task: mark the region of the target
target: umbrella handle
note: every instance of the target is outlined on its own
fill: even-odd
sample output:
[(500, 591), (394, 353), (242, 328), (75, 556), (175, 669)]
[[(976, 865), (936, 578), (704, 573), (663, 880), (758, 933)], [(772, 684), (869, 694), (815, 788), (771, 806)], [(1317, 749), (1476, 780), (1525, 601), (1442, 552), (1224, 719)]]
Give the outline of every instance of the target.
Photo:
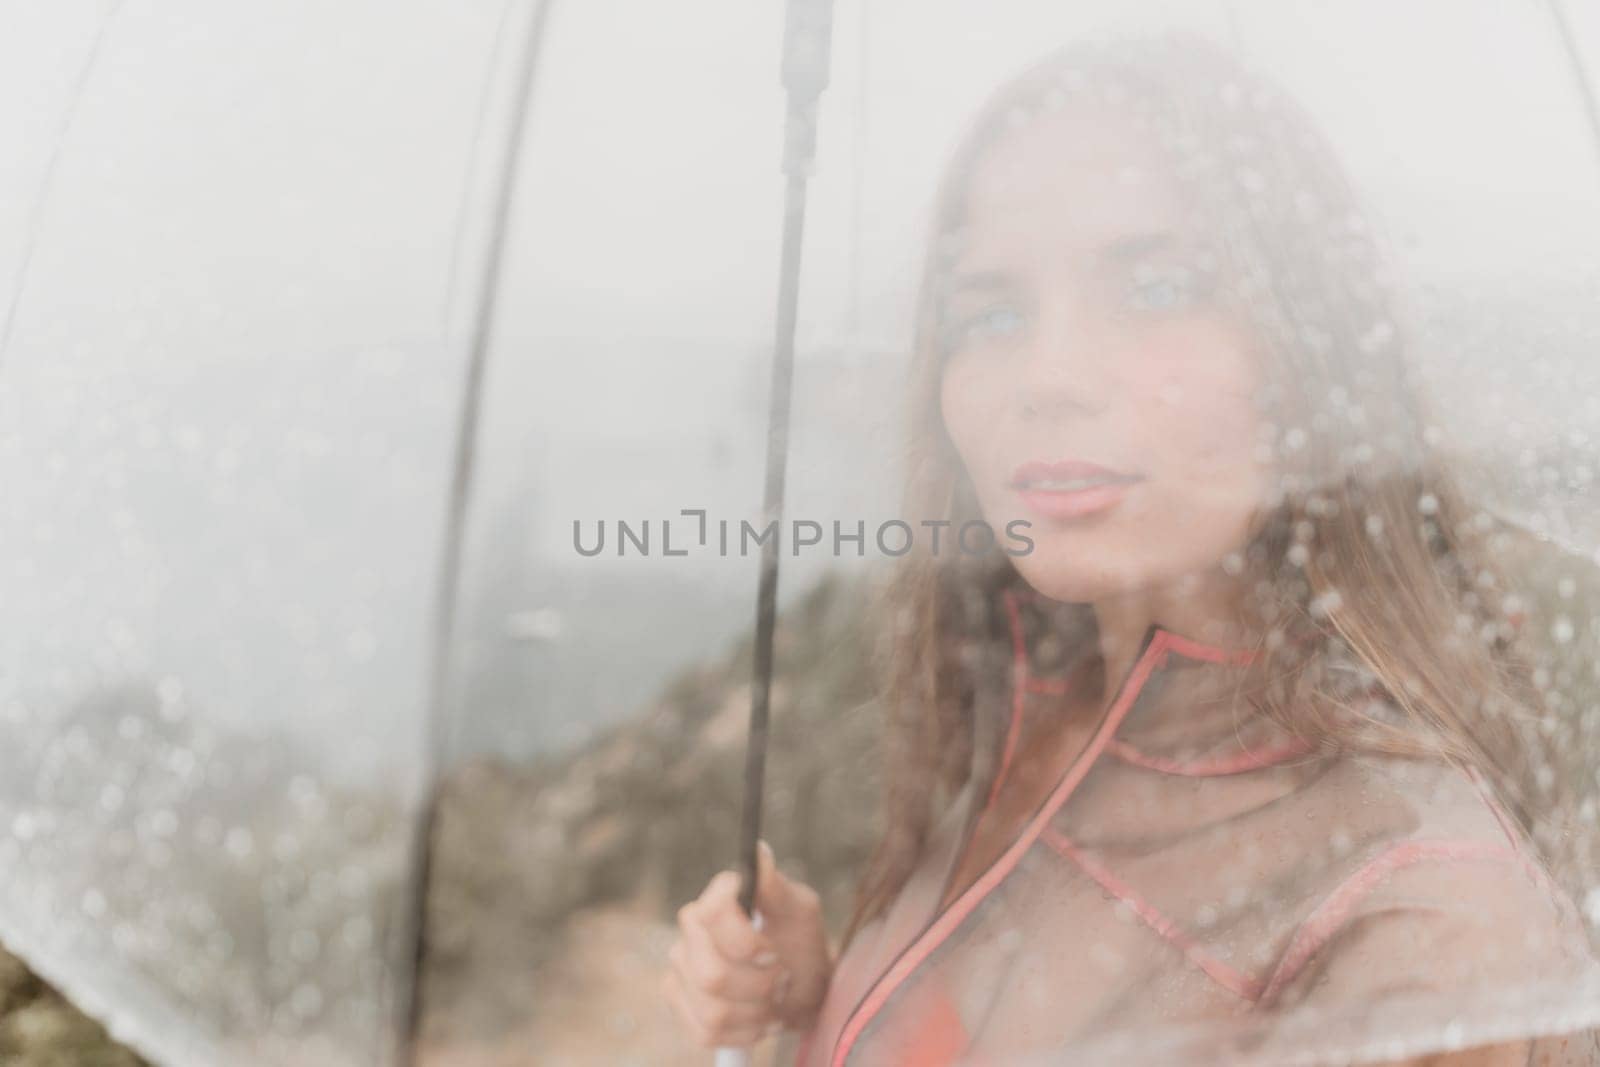
[[(749, 1048), (722, 1047), (715, 1050), (714, 1067), (750, 1067), (751, 1055)], [(762, 915), (757, 911), (752, 911), (751, 917), (752, 926), (759, 931), (763, 925)]]

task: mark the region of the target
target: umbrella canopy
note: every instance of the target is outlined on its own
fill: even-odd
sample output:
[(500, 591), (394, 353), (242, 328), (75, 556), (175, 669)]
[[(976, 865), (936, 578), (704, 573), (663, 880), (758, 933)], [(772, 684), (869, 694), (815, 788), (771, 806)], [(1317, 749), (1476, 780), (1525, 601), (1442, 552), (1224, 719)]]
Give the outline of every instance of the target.
[[(1600, 723), (1596, 369), (1600, 156), (1593, 106), (1600, 23), (1580, 5), (1450, 0), (1103, 2), (839, 0), (806, 229), (784, 523), (767, 533), (760, 501), (785, 153), (776, 5), (276, 4), (269, 18), (179, 2), (1, 6), (0, 181), (0, 651), (0, 941), (161, 1062), (393, 1062), (404, 1056), (413, 977), (423, 1062), (703, 1062), (654, 997), (674, 910), (736, 856), (751, 609), (765, 537), (783, 545), (766, 832), (785, 868), (819, 888), (845, 954), (813, 1027), (776, 1045), (786, 1063), (1057, 1062), (1373, 1061), (1495, 1042), (1541, 1041), (1579, 1063), (1600, 1002)], [(414, 901), (429, 890), (426, 954), (414, 976)]]
[(121, 1037), (164, 1063), (391, 1061), (412, 969), (405, 890), (431, 749), (425, 732), (443, 539), (489, 213), (518, 84), (513, 74), (533, 5), (293, 4), (254, 16), (198, 4), (65, 4), (1, 9), (5, 78), (0, 392), (4, 629), (0, 695), (5, 721), (0, 938)]

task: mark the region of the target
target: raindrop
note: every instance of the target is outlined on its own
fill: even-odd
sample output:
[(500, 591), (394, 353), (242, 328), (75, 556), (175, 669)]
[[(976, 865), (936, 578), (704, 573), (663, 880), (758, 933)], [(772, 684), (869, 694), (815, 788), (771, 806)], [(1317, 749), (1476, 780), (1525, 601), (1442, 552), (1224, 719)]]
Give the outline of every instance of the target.
[(179, 748), (170, 753), (167, 762), (170, 769), (181, 779), (187, 779), (195, 771), (197, 761), (194, 753), (186, 748)]
[(1560, 615), (1553, 621), (1551, 628), (1551, 635), (1553, 640), (1564, 645), (1569, 643), (1574, 639), (1575, 631), (1573, 623), (1566, 615)]
[(366, 916), (356, 916), (345, 923), (340, 934), (346, 946), (354, 952), (363, 952), (371, 945), (373, 937), (373, 924)]
[(307, 929), (295, 930), (291, 936), (289, 947), (290, 954), (293, 958), (302, 963), (311, 963), (319, 956), (321, 945), (320, 940), (315, 931)]
[(241, 827), (233, 827), (227, 833), (224, 844), (225, 849), (234, 857), (242, 859), (248, 857), (253, 849), (253, 836), (247, 828)]
[(323, 996), (321, 992), (315, 985), (307, 983), (297, 987), (292, 995), (291, 1002), (292, 1011), (303, 1018), (308, 1018), (314, 1016), (321, 1010), (323, 1002)]
[(566, 631), (565, 618), (559, 610), (552, 608), (540, 608), (514, 612), (507, 617), (505, 629), (508, 636), (515, 640), (530, 641), (555, 641), (560, 639)]
[(298, 837), (291, 833), (285, 832), (279, 834), (273, 844), (273, 855), (278, 861), (287, 863), (298, 857), (301, 851), (301, 845)]
[(164, 721), (175, 722), (183, 718), (184, 687), (180, 679), (169, 677), (161, 680), (156, 687), (160, 705), (160, 713)]
[(369, 630), (361, 629), (353, 632), (347, 637), (346, 648), (351, 659), (356, 662), (366, 662), (371, 660), (378, 646), (377, 638)]
[(1090, 956), (1102, 969), (1115, 973), (1122, 971), (1125, 965), (1124, 957), (1101, 941), (1095, 941), (1090, 948)]
[(1387, 345), (1393, 340), (1395, 333), (1393, 325), (1386, 321), (1378, 321), (1361, 338), (1358, 343), (1362, 351), (1369, 354), (1378, 351)]
[(348, 864), (339, 871), (339, 883), (340, 889), (347, 897), (358, 897), (367, 892), (369, 885), (368, 872), (361, 866), (357, 864)]

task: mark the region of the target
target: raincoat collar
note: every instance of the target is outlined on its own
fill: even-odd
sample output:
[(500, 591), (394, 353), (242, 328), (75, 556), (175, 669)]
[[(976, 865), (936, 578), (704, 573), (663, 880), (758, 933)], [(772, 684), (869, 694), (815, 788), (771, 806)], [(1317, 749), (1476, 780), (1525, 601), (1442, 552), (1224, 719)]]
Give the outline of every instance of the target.
[[(1141, 642), (1141, 653), (1159, 641), (1168, 654), (1175, 653), (1188, 659), (1230, 666), (1245, 666), (1258, 661), (1262, 653), (1257, 649), (1208, 642), (1181, 634), (1159, 623), (1152, 623), (1147, 629)], [(1015, 652), (1026, 657), (1031, 669), (1033, 658), (1026, 645), (1021, 619), (1022, 605), (1029, 604), (1049, 606), (1062, 604), (1029, 587), (1003, 589), (1002, 596)]]
[[(1236, 669), (1248, 667), (1263, 659), (1259, 649), (1229, 647), (1186, 636), (1157, 623), (1148, 627), (1132, 668), (1116, 689), (1115, 702), (1125, 703), (1124, 718), (1104, 746), (1104, 756), (1146, 771), (1191, 777), (1228, 776), (1262, 769), (1307, 755), (1313, 746), (1265, 720), (1246, 704), (1220, 698), (1227, 679), (1238, 678)], [(1007, 589), (1002, 594), (1011, 639), (1013, 663), (1009, 719), (985, 796), (991, 803), (1005, 779), (1018, 748), (1028, 703), (1066, 695), (1071, 684), (1072, 669), (1055, 676), (1038, 674), (1023, 618), (1023, 603), (1058, 604), (1035, 591)], [(1152, 680), (1166, 676), (1173, 667), (1180, 667), (1203, 688), (1214, 681), (1219, 685), (1210, 702), (1197, 693), (1195, 701), (1162, 711), (1147, 712), (1139, 708), (1143, 691)]]

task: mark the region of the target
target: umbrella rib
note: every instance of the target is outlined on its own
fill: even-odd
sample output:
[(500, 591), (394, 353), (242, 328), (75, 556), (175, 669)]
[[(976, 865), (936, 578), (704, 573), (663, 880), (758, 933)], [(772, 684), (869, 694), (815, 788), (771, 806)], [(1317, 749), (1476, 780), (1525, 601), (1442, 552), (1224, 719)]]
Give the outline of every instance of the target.
[(121, 0), (117, 0), (103, 15), (95, 30), (83, 64), (76, 76), (58, 134), (52, 146), (32, 209), (29, 215), (22, 243), (22, 255), (3, 319), (0, 323), (0, 369), (4, 364), (9, 348), (15, 320), (30, 270), (45, 209), (64, 147), (75, 121), (91, 74), (97, 62), (108, 27), (121, 8)]
[(449, 655), (456, 614), (467, 512), (471, 496), (483, 382), (498, 303), (498, 288), (506, 256), (506, 233), (514, 200), (533, 83), (554, 0), (537, 0), (514, 77), (511, 112), (506, 131), (505, 152), (491, 203), (492, 219), (484, 255), (457, 423), (457, 435), (436, 589), (426, 727), (420, 777), (423, 792), (422, 807), (415, 825), (401, 936), (410, 950), (410, 980), (402, 985), (398, 1015), (401, 1027), (398, 1063), (416, 1063), (421, 1016), (421, 975), (426, 953), (426, 896), (434, 865), (434, 841), (438, 818), (438, 790), (449, 695)]
[(1559, 37), (1567, 53), (1570, 68), (1582, 100), (1592, 136), (1592, 145), (1600, 155), (1600, 102), (1597, 98), (1595, 88), (1571, 23), (1567, 16), (1560, 0), (1547, 0), (1547, 6)]

